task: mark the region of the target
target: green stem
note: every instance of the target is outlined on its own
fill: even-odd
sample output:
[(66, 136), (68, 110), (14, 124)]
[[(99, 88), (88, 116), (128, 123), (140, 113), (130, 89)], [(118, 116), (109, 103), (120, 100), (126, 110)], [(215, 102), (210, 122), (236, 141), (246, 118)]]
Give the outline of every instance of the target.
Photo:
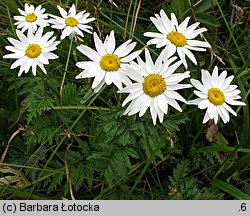
[(67, 58), (64, 72), (63, 77), (60, 88), (60, 98), (62, 104), (62, 93), (63, 87), (65, 80), (68, 67), (69, 63), (70, 56), (71, 54), (72, 47), (73, 37), (70, 42), (70, 44)]
[(124, 29), (123, 40), (125, 41), (126, 40), (126, 36), (128, 25), (129, 17), (132, 5), (133, 1), (134, 0), (130, 0), (130, 3), (127, 15)]
[(228, 23), (221, 7), (218, 1), (219, 0), (216, 0), (216, 3), (221, 14), (228, 30), (230, 34), (231, 38), (232, 38), (238, 52), (241, 58), (245, 65), (246, 62), (244, 57), (241, 51), (241, 50), (238, 45), (231, 29)]
[(129, 34), (129, 39), (132, 39), (133, 37), (133, 28), (135, 20), (136, 9), (137, 7), (136, 8), (138, 0), (135, 0), (133, 11), (131, 22)]

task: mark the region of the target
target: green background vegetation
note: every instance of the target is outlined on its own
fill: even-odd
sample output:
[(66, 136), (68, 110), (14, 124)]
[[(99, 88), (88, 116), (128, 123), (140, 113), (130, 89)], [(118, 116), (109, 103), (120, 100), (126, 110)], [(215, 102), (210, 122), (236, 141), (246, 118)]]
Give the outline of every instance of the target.
[[(183, 113), (179, 113), (172, 108), (162, 124), (153, 125), (149, 112), (141, 118), (136, 115), (128, 117), (122, 115), (125, 109), (120, 106), (126, 95), (118, 94), (115, 86), (107, 86), (95, 95), (91, 89), (92, 79), (75, 80), (75, 76), (82, 71), (74, 64), (87, 58), (75, 49), (82, 43), (94, 48), (92, 35), (86, 34), (82, 41), (72, 41), (68, 38), (64, 39), (54, 53), (60, 57), (46, 66), (48, 74), (44, 75), (40, 70), (35, 78), (31, 72), (17, 78), (18, 68), (10, 71), (11, 60), (3, 60), (2, 56), (9, 52), (3, 48), (9, 44), (7, 37), (16, 38), (13, 16), (19, 14), (17, 8), (23, 9), (25, 1), (36, 6), (38, 1), (12, 0), (1, 0), (0, 5), (0, 173), (0, 199), (177, 199), (250, 199), (250, 132), (249, 128), (250, 30), (250, 1), (204, 0), (122, 0), (118, 1), (98, 0), (46, 0), (41, 2), (47, 13), (59, 15), (56, 4), (68, 10), (72, 3), (77, 4), (77, 11), (86, 10), (97, 19), (90, 24), (102, 39), (113, 29), (116, 35), (117, 45), (130, 38), (137, 42), (137, 49), (143, 48), (149, 38), (142, 37), (144, 32), (156, 30), (149, 18), (163, 8), (168, 15), (173, 11), (181, 22), (187, 16), (191, 16), (190, 23), (200, 21), (200, 26), (209, 29), (203, 35), (212, 46), (211, 52), (195, 53), (199, 66), (188, 63), (192, 78), (200, 79), (200, 68), (211, 70), (217, 65), (221, 71), (225, 69), (235, 76), (234, 83), (240, 87), (242, 100), (248, 105), (237, 108), (238, 117), (231, 117), (229, 124), (219, 123), (218, 128), (210, 122), (206, 126), (202, 124), (204, 112), (193, 106), (182, 105)], [(181, 92), (187, 100), (193, 98), (192, 88)], [(154, 46), (149, 46), (154, 60), (160, 52)], [(59, 41), (60, 32), (56, 30), (55, 32)], [(180, 67), (178, 72), (185, 72), (184, 68)]]

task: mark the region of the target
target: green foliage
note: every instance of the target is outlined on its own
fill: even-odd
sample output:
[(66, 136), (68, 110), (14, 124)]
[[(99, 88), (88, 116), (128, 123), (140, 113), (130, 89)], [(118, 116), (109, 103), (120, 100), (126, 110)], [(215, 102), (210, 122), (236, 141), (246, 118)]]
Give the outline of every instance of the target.
[[(30, 96), (28, 96), (24, 102), (27, 107), (27, 111), (29, 112), (27, 119), (28, 123), (29, 123), (34, 119), (38, 116), (36, 115), (41, 115), (42, 113), (43, 112), (47, 110), (48, 108), (53, 106), (53, 99), (49, 97), (45, 96), (44, 95), (39, 89), (36, 93), (31, 93)], [(38, 93), (39, 92), (41, 93)]]
[(169, 177), (170, 184), (170, 188), (173, 192), (173, 197), (179, 199), (189, 199), (198, 200), (221, 199), (223, 198), (223, 194), (219, 192), (214, 188), (207, 188), (206, 186), (199, 182), (199, 179), (193, 176), (190, 176), (191, 171), (189, 163), (187, 160), (183, 160), (177, 164), (176, 168), (173, 169), (173, 176)]

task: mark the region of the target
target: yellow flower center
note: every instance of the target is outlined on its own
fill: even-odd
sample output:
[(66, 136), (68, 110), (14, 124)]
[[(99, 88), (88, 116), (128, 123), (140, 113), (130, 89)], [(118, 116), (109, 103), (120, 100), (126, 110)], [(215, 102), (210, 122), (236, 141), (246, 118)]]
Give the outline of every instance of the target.
[(105, 55), (101, 58), (100, 63), (101, 68), (107, 72), (116, 71), (118, 70), (121, 64), (121, 60), (120, 59), (117, 55), (113, 54), (107, 54)]
[(155, 97), (161, 94), (165, 91), (166, 87), (166, 85), (165, 81), (161, 75), (157, 74), (150, 74), (144, 78), (143, 87), (143, 91), (148, 95), (151, 97)]
[(25, 52), (28, 57), (33, 58), (37, 58), (41, 53), (41, 49), (40, 45), (36, 44), (30, 44), (26, 49), (26, 51)]
[(210, 90), (209, 88), (208, 95), (208, 100), (213, 104), (217, 106), (223, 104), (225, 101), (225, 96), (224, 94), (220, 89), (216, 88), (211, 88)]
[(69, 17), (65, 19), (65, 24), (68, 26), (74, 27), (78, 25), (78, 20), (77, 20), (73, 17)]
[(30, 13), (26, 15), (25, 18), (27, 22), (35, 22), (37, 20), (37, 16), (33, 13)]
[(168, 32), (167, 39), (176, 46), (179, 47), (185, 46), (187, 43), (186, 37), (181, 33), (173, 31), (169, 33)]

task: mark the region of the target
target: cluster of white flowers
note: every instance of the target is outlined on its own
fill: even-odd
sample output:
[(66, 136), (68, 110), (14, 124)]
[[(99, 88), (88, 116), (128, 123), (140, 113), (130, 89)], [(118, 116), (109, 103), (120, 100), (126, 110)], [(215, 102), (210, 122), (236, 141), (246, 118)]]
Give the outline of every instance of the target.
[[(139, 56), (142, 50), (133, 51), (136, 46), (136, 42), (129, 40), (120, 45), (116, 48), (115, 34), (112, 30), (103, 42), (94, 31), (93, 35), (96, 51), (85, 45), (81, 45), (76, 48), (91, 60), (78, 62), (76, 66), (84, 70), (75, 78), (94, 78), (92, 86), (94, 92), (98, 92), (106, 82), (107, 86), (113, 83), (119, 90), (118, 93), (130, 93), (124, 101), (122, 105), (123, 106), (130, 102), (124, 114), (131, 115), (138, 113), (142, 117), (149, 108), (153, 121), (154, 126), (158, 117), (161, 124), (164, 118), (164, 114), (167, 114), (170, 106), (181, 112), (183, 111), (176, 100), (189, 104), (195, 104), (201, 109), (207, 109), (203, 120), (203, 124), (212, 118), (216, 125), (220, 116), (224, 123), (229, 122), (229, 112), (236, 116), (236, 112), (228, 105), (246, 105), (242, 102), (236, 100), (241, 98), (236, 85), (230, 85), (233, 76), (227, 77), (226, 70), (219, 74), (217, 66), (213, 70), (212, 75), (206, 70), (201, 70), (201, 76), (202, 82), (191, 78), (191, 84), (180, 83), (185, 79), (190, 77), (190, 72), (179, 73), (175, 72), (182, 63), (187, 70), (188, 66), (186, 56), (197, 66), (197, 61), (192, 51), (206, 51), (206, 48), (210, 48), (210, 44), (205, 41), (201, 41), (194, 39), (199, 35), (208, 30), (205, 28), (198, 28), (199, 21), (189, 26), (188, 27), (189, 17), (179, 24), (175, 15), (171, 13), (170, 20), (162, 9), (160, 14), (150, 18), (153, 23), (159, 32), (145, 32), (144, 36), (152, 38), (146, 43), (149, 45), (155, 44), (157, 48), (163, 48), (155, 62), (153, 62), (149, 50), (145, 47), (145, 62)], [(36, 75), (36, 68), (38, 65), (45, 74), (44, 64), (49, 64), (48, 60), (58, 58), (58, 56), (52, 53), (60, 42), (56, 41), (56, 37), (51, 38), (54, 32), (48, 32), (43, 35), (43, 28), (51, 24), (52, 28), (62, 30), (61, 40), (67, 37), (73, 38), (77, 36), (84, 36), (83, 31), (91, 34), (92, 27), (85, 24), (94, 21), (94, 18), (88, 18), (90, 14), (83, 11), (76, 13), (76, 8), (74, 4), (71, 7), (68, 12), (59, 6), (57, 7), (62, 17), (44, 13), (45, 9), (40, 6), (36, 8), (32, 5), (25, 4), (25, 11), (19, 9), (21, 16), (15, 16), (17, 28), (16, 34), (19, 40), (8, 38), (9, 42), (14, 46), (7, 46), (6, 49), (14, 53), (5, 55), (4, 58), (9, 58), (18, 59), (11, 65), (11, 69), (20, 66), (18, 76), (32, 68), (33, 75)], [(199, 98), (190, 101), (186, 101), (177, 90), (193, 87), (197, 88), (194, 92)], [(23, 34), (28, 29), (27, 36)]]
[[(38, 65), (44, 73), (47, 73), (44, 65), (49, 64), (49, 59), (55, 59), (59, 57), (51, 52), (57, 49), (57, 45), (61, 42), (56, 41), (56, 37), (52, 37), (54, 33), (53, 31), (43, 34), (45, 27), (52, 25), (51, 27), (56, 29), (60, 29), (64, 31), (62, 31), (61, 40), (68, 36), (72, 38), (77, 35), (84, 36), (81, 30), (86, 31), (84, 32), (93, 33), (88, 30), (93, 28), (86, 25), (88, 23), (94, 20), (94, 18), (88, 18), (89, 14), (84, 11), (76, 14), (76, 9), (74, 3), (68, 13), (63, 9), (59, 6), (57, 6), (60, 13), (62, 17), (58, 17), (50, 14), (44, 13), (45, 9), (40, 5), (36, 8), (32, 5), (29, 6), (26, 2), (24, 10), (18, 9), (22, 16), (14, 16), (14, 19), (18, 21), (14, 24), (18, 26), (17, 27), (16, 33), (19, 40), (8, 38), (9, 42), (14, 46), (7, 46), (6, 49), (14, 53), (8, 54), (2, 57), (5, 58), (18, 59), (11, 65), (11, 69), (21, 66), (18, 75), (21, 76), (23, 72), (27, 73), (31, 67), (32, 69), (32, 73), (36, 76), (36, 69)], [(27, 31), (27, 36), (23, 33)]]

